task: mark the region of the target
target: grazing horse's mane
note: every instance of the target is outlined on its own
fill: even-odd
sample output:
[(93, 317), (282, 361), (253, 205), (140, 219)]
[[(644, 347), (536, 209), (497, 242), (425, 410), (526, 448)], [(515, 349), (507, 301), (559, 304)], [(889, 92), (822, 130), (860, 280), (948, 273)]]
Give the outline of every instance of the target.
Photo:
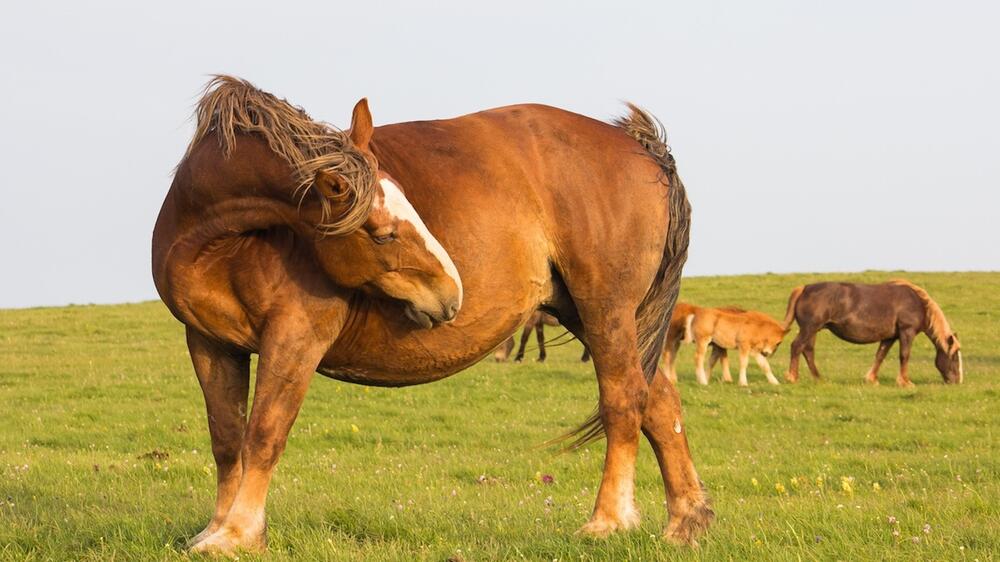
[(901, 279), (897, 279), (889, 282), (893, 284), (906, 287), (913, 291), (924, 304), (927, 323), (927, 332), (931, 339), (944, 349), (949, 350), (950, 346), (947, 339), (953, 333), (949, 324), (941, 308), (930, 296), (924, 289), (908, 281)]
[(237, 133), (260, 135), (272, 150), (292, 167), (296, 185), (293, 194), (301, 202), (311, 189), (317, 172), (321, 170), (335, 173), (343, 179), (347, 188), (347, 209), (335, 216), (333, 206), (327, 197), (319, 196), (323, 216), (316, 227), (325, 234), (337, 235), (347, 233), (359, 227), (370, 213), (375, 194), (375, 172), (364, 154), (354, 146), (347, 134), (328, 124), (312, 120), (304, 110), (257, 88), (245, 80), (225, 75), (216, 75), (205, 87), (203, 95), (196, 108), (197, 127), (185, 157), (190, 155), (199, 141), (214, 131), (226, 157), (231, 156)]

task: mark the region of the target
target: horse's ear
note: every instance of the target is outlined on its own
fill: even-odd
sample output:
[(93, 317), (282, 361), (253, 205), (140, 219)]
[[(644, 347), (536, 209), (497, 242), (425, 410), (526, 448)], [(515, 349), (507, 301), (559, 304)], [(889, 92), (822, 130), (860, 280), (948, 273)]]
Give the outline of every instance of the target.
[(957, 333), (952, 333), (947, 340), (949, 349), (949, 353), (954, 353), (956, 349), (959, 344), (958, 335)]
[(353, 144), (361, 150), (367, 152), (373, 131), (373, 123), (371, 114), (369, 108), (367, 98), (362, 98), (355, 106), (352, 114), (351, 129), (349, 135)]
[(347, 195), (348, 188), (345, 181), (338, 173), (322, 170), (317, 171), (314, 180), (315, 189), (326, 199), (340, 199)]

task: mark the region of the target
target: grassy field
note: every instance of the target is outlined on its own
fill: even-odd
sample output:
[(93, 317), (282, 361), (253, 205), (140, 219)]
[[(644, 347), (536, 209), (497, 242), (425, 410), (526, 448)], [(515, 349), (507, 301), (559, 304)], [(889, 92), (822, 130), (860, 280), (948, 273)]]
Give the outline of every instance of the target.
[[(627, 560), (836, 560), (995, 560), (1000, 553), (1000, 273), (907, 274), (936, 298), (962, 338), (966, 367), (966, 384), (947, 388), (934, 368), (932, 344), (921, 335), (910, 365), (915, 389), (895, 389), (895, 348), (883, 368), (880, 388), (860, 384), (876, 346), (852, 346), (823, 332), (817, 344), (817, 360), (827, 379), (814, 384), (803, 365), (803, 382), (771, 388), (751, 365), (749, 390), (719, 382), (718, 370), (708, 388), (694, 385), (690, 346), (682, 350), (679, 367), (687, 427), (696, 464), (714, 500), (717, 521), (699, 550), (677, 549), (657, 539), (664, 519), (662, 488), (653, 456), (644, 444), (639, 461), (637, 499), (644, 516), (641, 529), (602, 541), (573, 536), (592, 508), (602, 463), (603, 442), (578, 453), (560, 454), (536, 446), (585, 419), (596, 399), (592, 367), (578, 363), (578, 343), (551, 349), (548, 363), (502, 364), (486, 362), (443, 382), (405, 389), (364, 388), (316, 377), (275, 477), (269, 501), (270, 552), (260, 558), (270, 560)], [(200, 392), (186, 353), (182, 328), (159, 303), (0, 311), (0, 560), (184, 560), (181, 545), (207, 522), (214, 500), (214, 471)], [(902, 274), (872, 272), (852, 275), (776, 275), (686, 279), (681, 298), (704, 305), (738, 304), (781, 316), (792, 286), (826, 278), (880, 281)], [(779, 375), (788, 366), (787, 340), (772, 363)]]

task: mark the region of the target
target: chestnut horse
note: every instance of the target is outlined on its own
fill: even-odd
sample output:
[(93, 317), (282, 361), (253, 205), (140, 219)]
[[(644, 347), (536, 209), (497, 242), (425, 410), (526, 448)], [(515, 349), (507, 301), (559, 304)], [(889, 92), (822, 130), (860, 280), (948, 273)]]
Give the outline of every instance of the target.
[(786, 378), (791, 382), (797, 382), (799, 356), (804, 354), (813, 378), (821, 377), (814, 360), (815, 337), (818, 331), (826, 327), (839, 338), (852, 343), (879, 343), (874, 362), (865, 377), (866, 382), (877, 384), (878, 369), (894, 342), (899, 341), (900, 370), (896, 380), (899, 386), (908, 387), (912, 385), (907, 372), (912, 343), (917, 334), (924, 332), (935, 346), (937, 353), (935, 364), (946, 383), (961, 383), (964, 377), (960, 345), (957, 334), (953, 332), (941, 309), (925, 290), (905, 280), (895, 280), (876, 285), (837, 282), (826, 282), (798, 287), (791, 292), (783, 327), (788, 330), (794, 320), (798, 322), (799, 333), (791, 345), (791, 358)]
[[(539, 354), (537, 361), (544, 362), (547, 358), (544, 326), (560, 326), (558, 319), (547, 313), (540, 311), (536, 311), (523, 326), (522, 333), (514, 361), (520, 363), (524, 358), (527, 343), (533, 331), (535, 332)], [(512, 335), (494, 354), (494, 359), (498, 362), (504, 362), (509, 358), (516, 341)], [(585, 346), (580, 361), (585, 362), (589, 361), (589, 352)], [(558, 335), (555, 339), (559, 339)]]
[[(198, 106), (196, 133), (168, 191), (152, 236), (153, 277), (162, 300), (186, 327), (188, 348), (205, 398), (218, 477), (215, 513), (207, 527), (191, 541), (191, 550), (226, 553), (266, 547), (265, 501), (271, 477), (314, 373), (364, 385), (401, 386), (435, 381), (468, 367), (503, 343), (538, 307), (550, 312), (591, 350), (597, 375), (600, 407), (574, 434), (578, 446), (606, 435), (607, 445), (603, 476), (591, 518), (580, 531), (595, 537), (638, 526), (640, 515), (634, 504), (634, 472), (640, 432), (650, 441), (664, 480), (669, 520), (663, 535), (673, 542), (692, 543), (713, 517), (690, 455), (677, 391), (655, 367), (687, 254), (690, 207), (658, 122), (637, 107), (611, 125), (547, 106), (519, 104), (448, 120), (405, 123), (374, 128), (366, 99), (355, 105), (349, 133), (312, 120), (305, 112), (241, 80), (220, 75), (211, 82)], [(260, 355), (252, 408), (247, 416), (250, 354)]]

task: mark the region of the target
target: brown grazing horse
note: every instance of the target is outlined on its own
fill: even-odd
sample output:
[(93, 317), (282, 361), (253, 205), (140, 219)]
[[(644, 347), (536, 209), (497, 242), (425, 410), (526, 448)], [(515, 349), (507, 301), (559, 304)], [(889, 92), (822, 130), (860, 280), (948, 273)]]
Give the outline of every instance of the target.
[(799, 356), (804, 354), (813, 378), (821, 377), (814, 360), (814, 348), (816, 335), (819, 330), (826, 328), (843, 340), (858, 344), (879, 342), (874, 363), (864, 378), (868, 382), (876, 385), (879, 367), (895, 341), (899, 341), (900, 372), (896, 380), (899, 386), (906, 387), (912, 386), (907, 371), (912, 342), (918, 333), (925, 333), (937, 349), (935, 364), (946, 383), (961, 383), (964, 377), (960, 345), (957, 334), (952, 331), (941, 309), (925, 290), (905, 280), (896, 280), (876, 285), (836, 282), (826, 282), (798, 287), (791, 292), (783, 327), (789, 328), (793, 321), (797, 321), (800, 331), (791, 346), (791, 359), (786, 379), (793, 383), (798, 380)]
[[(599, 410), (575, 433), (577, 446), (606, 435), (605, 465), (592, 516), (580, 531), (596, 537), (639, 525), (634, 500), (635, 461), (641, 433), (646, 435), (660, 465), (670, 517), (663, 536), (672, 541), (691, 544), (713, 517), (690, 455), (677, 392), (656, 366), (687, 252), (690, 206), (657, 122), (637, 107), (611, 125), (548, 106), (518, 104), (448, 120), (405, 123), (374, 128), (366, 100), (356, 104), (349, 133), (312, 120), (304, 111), (233, 77), (216, 77), (198, 104), (196, 133), (167, 194), (153, 233), (152, 268), (157, 291), (172, 313), (186, 326), (188, 347), (205, 399), (218, 476), (215, 512), (207, 528), (191, 541), (191, 550), (226, 553), (266, 547), (265, 500), (272, 475), (314, 373), (364, 385), (401, 386), (435, 381), (469, 367), (505, 341), (539, 307), (551, 313), (592, 350), (599, 391)], [(247, 416), (250, 354), (260, 354), (252, 408)]]
[[(524, 358), (527, 342), (532, 332), (536, 334), (537, 343), (539, 351), (538, 362), (544, 362), (547, 358), (544, 326), (560, 326), (558, 319), (551, 315), (541, 311), (536, 311), (524, 325), (517, 353), (514, 359), (515, 362), (521, 362)], [(498, 362), (504, 362), (509, 358), (515, 344), (513, 335), (494, 353), (494, 359)], [(590, 357), (588, 350), (585, 345), (580, 362), (588, 362)]]

